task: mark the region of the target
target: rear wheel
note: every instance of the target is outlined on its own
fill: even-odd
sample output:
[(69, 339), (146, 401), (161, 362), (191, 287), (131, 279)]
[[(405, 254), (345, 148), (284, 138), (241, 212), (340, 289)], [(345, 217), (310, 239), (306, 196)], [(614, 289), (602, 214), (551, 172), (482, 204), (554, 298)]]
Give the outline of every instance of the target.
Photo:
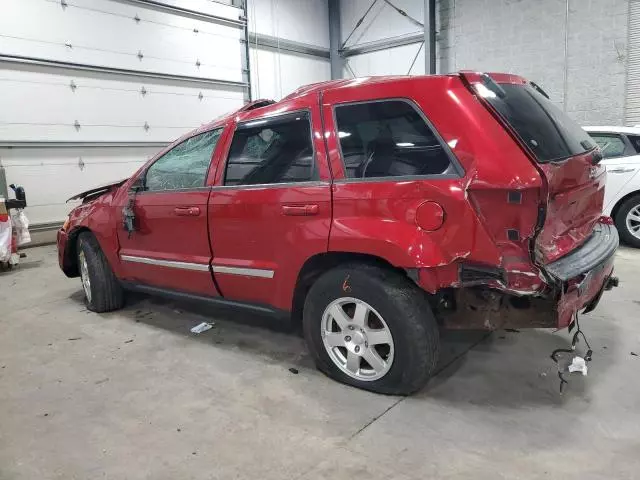
[(627, 244), (636, 248), (640, 248), (640, 195), (636, 195), (624, 201), (617, 212), (614, 219), (616, 227), (622, 240)]
[(89, 232), (83, 232), (78, 238), (78, 265), (82, 284), (85, 296), (85, 303), (89, 310), (100, 313), (111, 311), (121, 308), (124, 304), (124, 294), (121, 286), (110, 267), (94, 235)]
[(338, 381), (374, 392), (390, 394), (410, 394), (422, 388), (428, 381), (437, 363), (439, 342), (439, 334), (436, 322), (423, 292), (405, 277), (399, 273), (368, 265), (353, 264), (331, 270), (320, 277), (311, 288), (306, 299), (303, 316), (304, 332), (308, 347), (320, 370)]

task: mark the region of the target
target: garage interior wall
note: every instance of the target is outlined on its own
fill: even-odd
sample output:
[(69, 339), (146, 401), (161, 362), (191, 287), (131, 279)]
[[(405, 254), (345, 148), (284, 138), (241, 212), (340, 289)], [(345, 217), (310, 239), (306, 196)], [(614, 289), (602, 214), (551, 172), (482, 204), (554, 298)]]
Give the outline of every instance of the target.
[[(328, 56), (329, 38), (328, 0), (248, 0), (249, 36), (252, 92), (253, 98), (263, 98), (279, 100), (301, 86), (330, 79), (330, 64)], [(323, 50), (327, 52), (323, 55), (296, 52), (286, 46), (285, 41), (294, 42), (300, 46), (308, 46), (310, 50)], [(260, 41), (266, 37), (271, 40), (268, 45)]]
[[(129, 176), (163, 146), (192, 129), (241, 106), (249, 97), (246, 70), (246, 49), (242, 1), (180, 0), (4, 0), (0, 18), (0, 178), (24, 186), (27, 193), (29, 219), (36, 229), (54, 227), (62, 222), (73, 205), (65, 203), (66, 199), (82, 190)], [(328, 46), (326, 1), (249, 0), (248, 13), (251, 30)], [(251, 93), (265, 97), (279, 98), (300, 85), (329, 78), (328, 60), (259, 47), (251, 47), (250, 56), (255, 73), (251, 78)], [(2, 182), (0, 195), (6, 194), (6, 185)], [(251, 20), (252, 13), (260, 19), (256, 22)]]
[[(629, 0), (548, 0), (532, 1), (510, 0), (436, 0), (437, 72), (444, 73), (467, 69), (518, 73), (539, 84), (550, 94), (550, 98), (581, 124), (624, 125), (626, 99), (630, 94), (625, 92), (629, 14)], [(344, 73), (346, 77), (391, 74), (424, 74), (424, 49), (418, 37), (415, 43), (398, 47), (350, 57)], [(403, 38), (420, 31), (419, 27), (397, 12), (385, 0), (378, 0), (346, 46), (394, 38)], [(343, 1), (341, 5), (341, 25), (343, 42), (372, 2), (368, 0)], [(424, 22), (424, 0), (391, 0), (391, 3), (415, 19)]]

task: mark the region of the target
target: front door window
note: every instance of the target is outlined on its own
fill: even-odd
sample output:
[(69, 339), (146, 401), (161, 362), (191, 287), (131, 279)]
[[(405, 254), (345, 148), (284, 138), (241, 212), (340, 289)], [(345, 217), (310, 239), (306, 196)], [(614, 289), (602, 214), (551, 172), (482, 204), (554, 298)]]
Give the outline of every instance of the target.
[(145, 191), (158, 191), (200, 188), (204, 186), (213, 151), (223, 130), (217, 129), (193, 136), (177, 145), (153, 163), (146, 172)]

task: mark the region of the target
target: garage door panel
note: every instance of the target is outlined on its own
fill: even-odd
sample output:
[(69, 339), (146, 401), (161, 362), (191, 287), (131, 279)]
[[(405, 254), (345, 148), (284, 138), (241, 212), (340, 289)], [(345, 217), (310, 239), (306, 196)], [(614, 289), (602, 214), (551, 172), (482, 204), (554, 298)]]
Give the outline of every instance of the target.
[[(61, 69), (50, 69), (48, 74), (41, 71), (20, 71), (6, 70), (0, 71), (0, 86), (4, 93), (0, 98), (0, 111), (11, 112), (11, 116), (0, 117), (0, 139), (6, 141), (39, 139), (49, 141), (165, 141), (171, 140), (194, 128), (242, 105), (244, 93), (242, 88), (212, 88), (208, 85), (183, 86), (171, 82), (167, 84), (128, 80), (125, 76), (116, 81), (112, 75), (92, 76), (65, 75)], [(79, 129), (74, 126), (76, 120), (80, 123)], [(149, 124), (149, 130), (145, 129), (145, 123)]]
[[(63, 9), (59, 2), (50, 2), (43, 0), (7, 0), (0, 21), (0, 30), (2, 37), (2, 53), (6, 54), (44, 58), (52, 60), (151, 72), (158, 72), (197, 77), (241, 81), (241, 58), (243, 33), (240, 28), (218, 24), (105, 0), (81, 1), (68, 2), (69, 6)], [(33, 15), (34, 8), (38, 10), (38, 15)], [(29, 17), (32, 21), (24, 22)]]
[(27, 213), (32, 224), (38, 224), (63, 221), (68, 212), (76, 203), (66, 203), (67, 199), (77, 193), (95, 186), (128, 177), (133, 173), (158, 151), (162, 147), (143, 147), (129, 148), (111, 147), (105, 148), (14, 149), (0, 149), (0, 157), (8, 183), (16, 182), (23, 186), (27, 193), (28, 206)]

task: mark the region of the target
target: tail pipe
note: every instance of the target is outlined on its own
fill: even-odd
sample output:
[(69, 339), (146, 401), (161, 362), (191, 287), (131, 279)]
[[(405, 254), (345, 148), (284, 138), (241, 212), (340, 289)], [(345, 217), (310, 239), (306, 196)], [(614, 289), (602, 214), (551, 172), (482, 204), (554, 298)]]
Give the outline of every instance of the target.
[(605, 284), (604, 289), (604, 290), (608, 290), (607, 291), (619, 286), (619, 278), (614, 276), (610, 276)]

